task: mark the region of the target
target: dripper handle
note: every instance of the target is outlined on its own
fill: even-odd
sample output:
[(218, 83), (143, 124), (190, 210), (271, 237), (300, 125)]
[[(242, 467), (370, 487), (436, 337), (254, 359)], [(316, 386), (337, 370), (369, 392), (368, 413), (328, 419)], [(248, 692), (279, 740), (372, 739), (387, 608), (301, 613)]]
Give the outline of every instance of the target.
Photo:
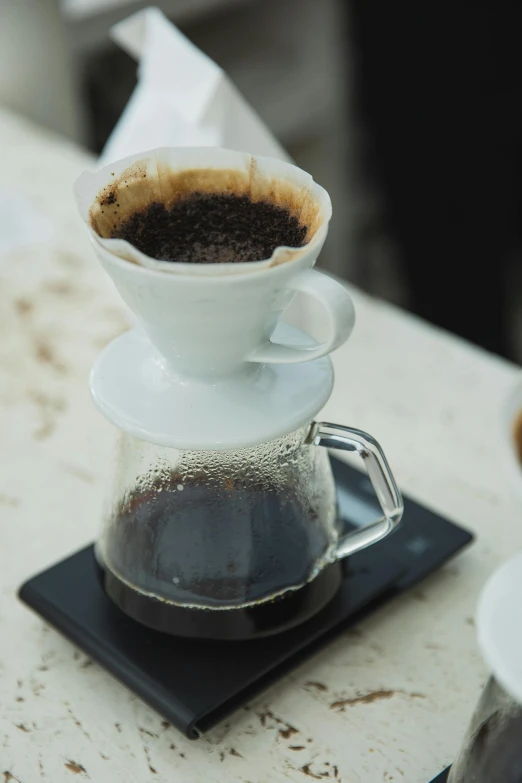
[(351, 334), (355, 323), (355, 309), (351, 298), (343, 284), (324, 274), (315, 270), (310, 269), (303, 272), (289, 282), (289, 286), (297, 292), (302, 292), (311, 295), (321, 306), (323, 312), (328, 320), (328, 336), (324, 342), (312, 347), (297, 347), (280, 343), (270, 342), (257, 348), (249, 358), (249, 361), (263, 363), (299, 363), (319, 358), (328, 354), (343, 344)]
[(371, 435), (356, 429), (328, 423), (314, 423), (307, 441), (314, 445), (355, 452), (362, 458), (368, 475), (384, 515), (373, 522), (343, 536), (339, 540), (334, 555), (335, 560), (341, 559), (376, 543), (394, 530), (400, 522), (403, 512), (403, 500), (385, 456), (379, 444)]

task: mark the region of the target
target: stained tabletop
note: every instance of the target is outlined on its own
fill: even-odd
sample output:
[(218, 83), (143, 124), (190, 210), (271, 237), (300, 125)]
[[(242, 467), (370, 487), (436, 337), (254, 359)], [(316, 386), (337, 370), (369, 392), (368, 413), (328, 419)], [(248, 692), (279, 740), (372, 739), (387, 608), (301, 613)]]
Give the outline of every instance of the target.
[(88, 779), (103, 783), (232, 783), (329, 782), (428, 781), (453, 759), (486, 676), (476, 645), (473, 615), (478, 592), (493, 568), (522, 546), (521, 514), (503, 467), (506, 447), (500, 425), (501, 405), (518, 378), (518, 368), (353, 289), (358, 321), (351, 340), (333, 356), (337, 383), (322, 418), (368, 430), (381, 441), (403, 491), (476, 532), (476, 544), (416, 589), (392, 602), (335, 641), (195, 743), (184, 738), (162, 718), (19, 602), (15, 591), (25, 579), (93, 540), (99, 530), (104, 492), (110, 477), (115, 431), (94, 408), (87, 389), (90, 366), (105, 344), (128, 327), (129, 319), (109, 280), (95, 261), (70, 192), (74, 178), (94, 161), (78, 148), (4, 112), (0, 116), (0, 298), (0, 633), (0, 780), (33, 783), (38, 780), (65, 783)]

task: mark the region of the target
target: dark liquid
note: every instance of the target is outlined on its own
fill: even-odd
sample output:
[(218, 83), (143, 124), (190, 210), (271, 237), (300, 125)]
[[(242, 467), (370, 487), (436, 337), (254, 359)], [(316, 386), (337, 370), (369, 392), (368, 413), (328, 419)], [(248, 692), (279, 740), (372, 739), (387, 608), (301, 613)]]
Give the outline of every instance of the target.
[(159, 260), (190, 263), (215, 263), (248, 262), (269, 259), (278, 246), (300, 247), (305, 244), (307, 229), (287, 210), (266, 201), (253, 202), (246, 196), (218, 194), (193, 193), (175, 202), (169, 210), (162, 203), (154, 203), (118, 224), (111, 234), (112, 238), (123, 238), (146, 255)]
[(470, 747), (462, 764), (466, 774), (460, 780), (465, 783), (522, 783), (522, 716), (519, 711), (514, 710), (512, 715), (506, 715), (501, 712), (496, 712), (480, 725), (472, 739)]
[(311, 618), (329, 603), (338, 591), (343, 579), (343, 563), (339, 561), (325, 567), (313, 580), (294, 592), (290, 592), (279, 598), (256, 605), (237, 609), (216, 610), (183, 608), (146, 596), (132, 589), (102, 565), (100, 573), (106, 593), (123, 612), (141, 624), (158, 631), (177, 636), (215, 640), (245, 640), (264, 637), (293, 628)]
[[(328, 548), (326, 533), (315, 512), (303, 508), (295, 496), (267, 491), (236, 489), (232, 491), (195, 484), (185, 484), (183, 491), (159, 490), (150, 497), (136, 496), (119, 515), (106, 542), (107, 564), (105, 582), (108, 593), (125, 612), (146, 625), (175, 634), (221, 638), (240, 638), (269, 633), (301, 622), (322, 607), (335, 594), (340, 582), (340, 570), (330, 566), (309, 584), (294, 592), (288, 588), (306, 583), (313, 567)], [(287, 594), (272, 601), (266, 598), (286, 590)], [(117, 575), (124, 576), (127, 586)], [(196, 608), (187, 610), (186, 603)]]

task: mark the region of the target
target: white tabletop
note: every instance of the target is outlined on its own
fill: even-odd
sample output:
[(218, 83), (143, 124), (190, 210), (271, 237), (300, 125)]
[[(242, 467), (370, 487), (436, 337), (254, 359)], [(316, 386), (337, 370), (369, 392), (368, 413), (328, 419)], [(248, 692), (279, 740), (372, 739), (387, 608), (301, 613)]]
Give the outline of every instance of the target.
[(1, 333), (0, 478), (0, 780), (25, 782), (91, 779), (100, 783), (191, 782), (300, 783), (316, 779), (348, 783), (401, 780), (424, 783), (453, 759), (486, 675), (476, 649), (472, 616), (479, 589), (492, 570), (522, 544), (520, 514), (502, 470), (503, 444), (498, 422), (501, 403), (516, 380), (517, 369), (385, 304), (353, 291), (359, 318), (353, 338), (334, 356), (337, 378), (334, 393), (323, 414), (326, 419), (367, 429), (381, 441), (403, 490), (473, 530), (479, 536), (473, 547), (412, 592), (396, 600), (339, 638), (199, 741), (190, 741), (19, 602), (14, 593), (24, 579), (91, 541), (96, 536), (104, 487), (110, 470), (114, 432), (92, 406), (87, 387), (89, 368), (103, 345), (126, 326), (123, 309), (111, 285), (91, 254), (71, 196), (71, 181), (91, 161), (86, 154), (7, 115), (0, 115), (0, 206), (11, 193), (46, 225), (47, 241), (27, 247), (12, 246), (0, 256)]

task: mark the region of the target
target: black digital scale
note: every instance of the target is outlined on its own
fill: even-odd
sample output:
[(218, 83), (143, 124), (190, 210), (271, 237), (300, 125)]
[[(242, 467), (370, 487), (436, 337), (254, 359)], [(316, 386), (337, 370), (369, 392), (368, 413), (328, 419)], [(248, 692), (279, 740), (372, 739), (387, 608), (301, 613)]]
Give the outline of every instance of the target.
[[(24, 584), (20, 590), (20, 598), (155, 709), (189, 738), (196, 738), (342, 631), (396, 595), (412, 587), (473, 540), (470, 533), (406, 497), (403, 522), (392, 535), (344, 561), (344, 582), (335, 597), (321, 612), (297, 627), (275, 636), (248, 641), (214, 642), (174, 637), (144, 627), (123, 614), (106, 595), (99, 580), (92, 545), (53, 566)], [(340, 514), (347, 528), (363, 526), (380, 514), (368, 477), (333, 457), (332, 464), (338, 492)]]

